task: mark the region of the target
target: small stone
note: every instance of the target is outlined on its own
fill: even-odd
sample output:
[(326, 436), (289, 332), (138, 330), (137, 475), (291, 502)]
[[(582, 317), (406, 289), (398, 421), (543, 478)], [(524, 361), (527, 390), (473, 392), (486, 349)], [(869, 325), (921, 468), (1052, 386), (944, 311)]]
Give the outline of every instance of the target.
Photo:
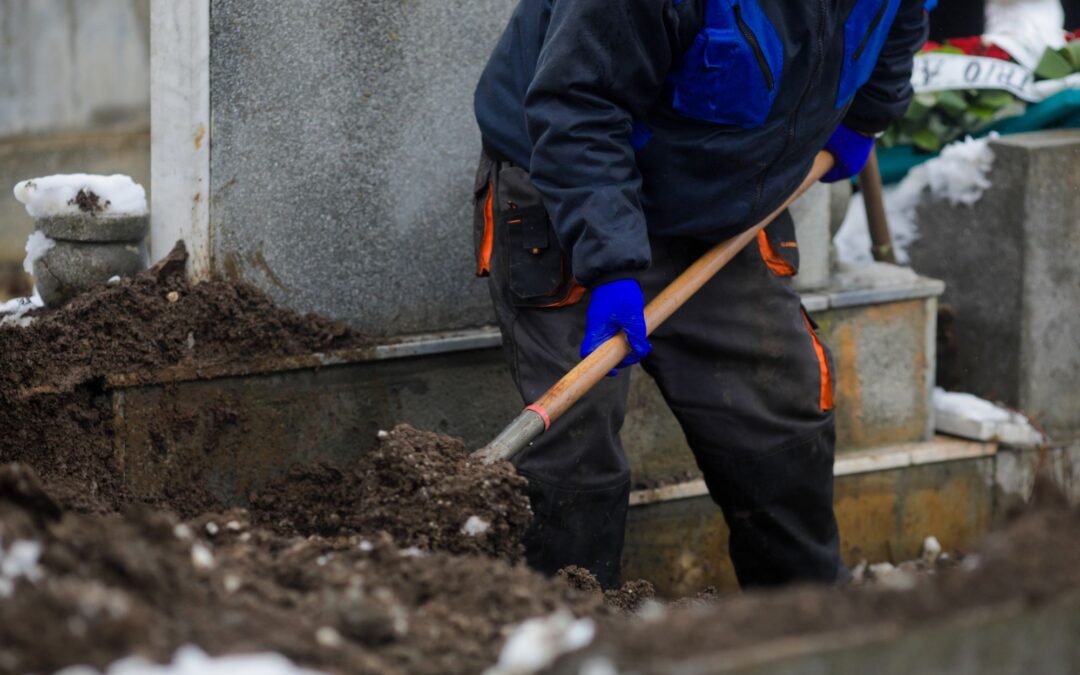
[(216, 536), (219, 532), (219, 526), (215, 522), (211, 521), (206, 523), (205, 528), (208, 535), (212, 536)]
[(317, 643), (321, 646), (328, 648), (337, 648), (341, 646), (343, 642), (341, 635), (337, 630), (332, 627), (326, 626), (318, 628), (315, 635)]
[(361, 601), (352, 603), (340, 609), (339, 616), (341, 628), (345, 635), (355, 641), (368, 646), (377, 646), (391, 642), (398, 636), (395, 627), (395, 620), (391, 613), (375, 603)]
[(191, 529), (188, 525), (182, 523), (175, 526), (173, 530), (174, 536), (183, 540), (189, 540), (193, 537), (193, 533)]
[(229, 574), (224, 577), (223, 582), (224, 587), (227, 593), (231, 594), (234, 593), (242, 587), (242, 579), (238, 576), (233, 574)]
[(174, 303), (178, 301), (181, 295), (176, 291), (170, 291), (166, 296), (167, 302)]
[(213, 555), (207, 547), (202, 544), (197, 542), (193, 546), (191, 551), (192, 561), (196, 568), (204, 571), (212, 569), (215, 565), (215, 561)]

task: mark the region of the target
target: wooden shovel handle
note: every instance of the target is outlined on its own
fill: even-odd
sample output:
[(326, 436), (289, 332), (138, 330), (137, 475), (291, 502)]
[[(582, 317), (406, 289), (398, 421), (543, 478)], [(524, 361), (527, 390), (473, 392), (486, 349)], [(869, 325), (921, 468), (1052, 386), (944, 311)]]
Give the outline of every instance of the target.
[[(546, 429), (623, 360), (630, 350), (624, 333), (620, 332), (599, 346), (530, 406), (488, 446), (477, 453), (487, 461), (510, 458)], [(691, 265), (648, 304), (644, 311), (647, 333), (651, 333), (700, 289), (762, 230), (824, 176), (834, 164), (833, 156), (823, 151), (816, 156), (809, 174), (791, 196), (763, 220), (751, 228), (732, 238), (716, 245)]]

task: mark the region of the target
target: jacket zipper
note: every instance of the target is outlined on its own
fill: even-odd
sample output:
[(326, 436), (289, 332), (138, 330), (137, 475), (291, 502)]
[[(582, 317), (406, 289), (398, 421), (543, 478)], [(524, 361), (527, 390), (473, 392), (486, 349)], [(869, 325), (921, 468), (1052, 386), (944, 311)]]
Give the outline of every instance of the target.
[(734, 16), (738, 27), (744, 38), (750, 47), (754, 55), (760, 70), (765, 79), (768, 91), (772, 91), (775, 83), (773, 75), (758, 41), (755, 34), (753, 33), (743, 19), (740, 5), (735, 5), (734, 10)]
[(863, 37), (861, 42), (855, 51), (852, 57), (852, 62), (857, 61), (860, 57), (868, 44), (871, 37), (875, 32), (882, 20), (885, 12), (889, 4), (889, 0), (883, 0), (879, 9), (873, 19), (866, 33)]
[(826, 5), (825, 0), (818, 0), (819, 16), (817, 30), (817, 61), (811, 76), (805, 85), (795, 108), (789, 117), (787, 139), (784, 148), (778, 157), (762, 174), (758, 181), (752, 213), (756, 213), (759, 207), (764, 186), (768, 176), (777, 165), (786, 160), (795, 136), (795, 124), (799, 113), (812, 87), (820, 77), (823, 64)]

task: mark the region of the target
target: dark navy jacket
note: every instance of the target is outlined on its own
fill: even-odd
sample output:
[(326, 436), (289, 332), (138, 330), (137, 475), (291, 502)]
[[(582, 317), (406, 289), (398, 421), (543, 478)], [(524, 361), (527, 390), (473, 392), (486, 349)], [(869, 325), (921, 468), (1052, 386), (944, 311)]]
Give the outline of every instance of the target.
[(742, 231), (776, 208), (800, 182), (839, 121), (861, 132), (878, 132), (904, 113), (911, 97), (911, 58), (927, 37), (924, 0), (521, 0), (483, 73), (475, 97), (476, 115), (488, 153), (527, 169), (543, 198), (563, 249), (570, 253), (575, 276), (584, 286), (632, 276), (651, 262), (648, 235), (683, 235), (718, 241)]

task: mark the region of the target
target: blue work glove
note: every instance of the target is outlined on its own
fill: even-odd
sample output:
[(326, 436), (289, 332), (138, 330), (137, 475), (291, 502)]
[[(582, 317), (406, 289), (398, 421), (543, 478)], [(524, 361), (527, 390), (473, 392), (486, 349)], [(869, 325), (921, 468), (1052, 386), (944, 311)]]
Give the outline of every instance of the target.
[(619, 369), (638, 362), (647, 355), (651, 348), (647, 340), (644, 313), (644, 298), (638, 281), (623, 279), (600, 285), (592, 289), (586, 319), (585, 333), (579, 354), (583, 359), (607, 340), (614, 336), (621, 330), (625, 331), (631, 352), (609, 375), (615, 375)]
[(875, 139), (853, 130), (841, 123), (825, 145), (824, 149), (835, 157), (835, 165), (821, 180), (826, 183), (831, 183), (850, 178), (858, 174), (866, 163), (874, 147)]

